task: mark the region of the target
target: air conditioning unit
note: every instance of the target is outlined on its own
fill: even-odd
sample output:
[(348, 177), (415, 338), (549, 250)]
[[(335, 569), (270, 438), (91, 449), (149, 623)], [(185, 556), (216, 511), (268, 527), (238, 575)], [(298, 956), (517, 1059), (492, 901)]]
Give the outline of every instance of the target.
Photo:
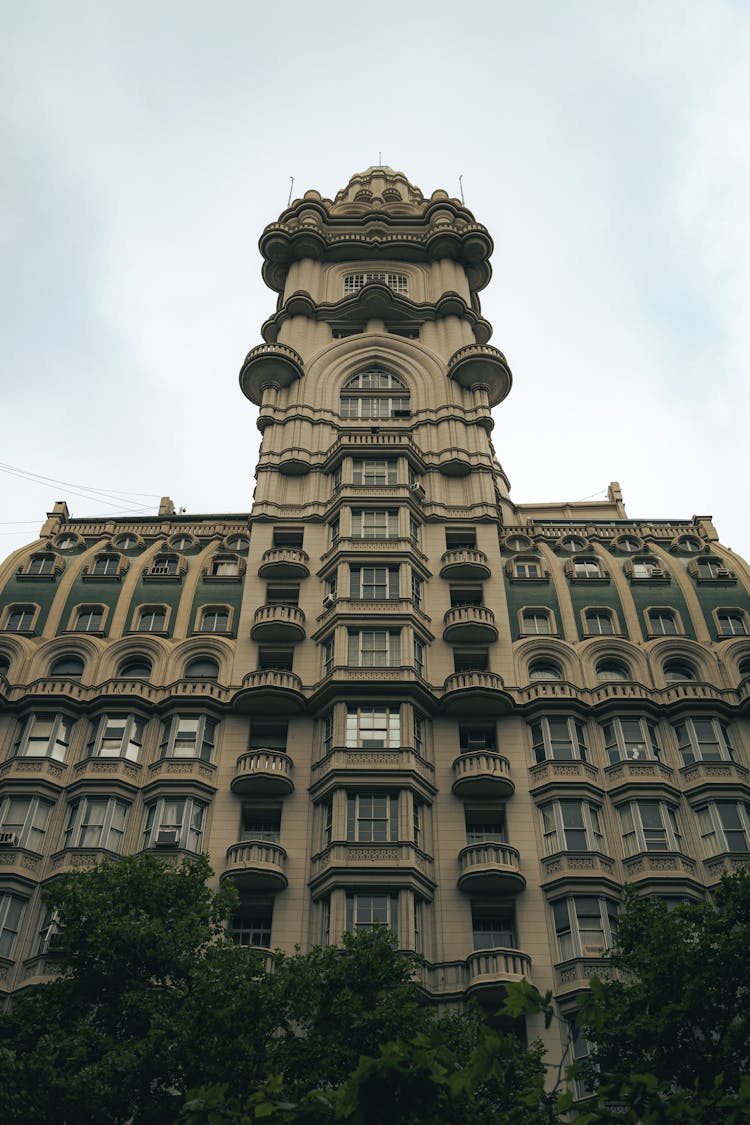
[(391, 413), (393, 418), (411, 418), (411, 410), (395, 410)]
[(423, 486), (417, 482), (410, 485), (410, 491), (417, 494), (422, 497), (426, 496), (425, 495), (425, 490)]
[(177, 847), (179, 838), (177, 830), (160, 830), (157, 835), (156, 842), (156, 847)]
[(323, 596), (323, 606), (329, 607), (333, 605), (336, 601), (336, 595), (332, 593), (329, 593)]
[(651, 567), (649, 572), (649, 576), (653, 578), (659, 578), (663, 577), (664, 573), (662, 569), (658, 567)]
[(17, 835), (11, 832), (2, 832), (0, 835), (0, 846), (10, 847), (14, 847), (18, 846), (19, 839)]
[(716, 574), (716, 578), (728, 578), (733, 577), (733, 572), (727, 569), (723, 568), (718, 568)]

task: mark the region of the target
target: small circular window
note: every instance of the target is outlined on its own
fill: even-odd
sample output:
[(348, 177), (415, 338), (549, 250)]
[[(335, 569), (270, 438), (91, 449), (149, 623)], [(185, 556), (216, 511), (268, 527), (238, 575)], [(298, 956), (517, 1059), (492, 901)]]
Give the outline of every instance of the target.
[(186, 551), (192, 548), (196, 543), (190, 535), (175, 535), (170, 541), (170, 546), (174, 549), (180, 551)]
[(114, 542), (115, 547), (120, 550), (132, 550), (138, 546), (138, 540), (136, 536), (131, 534), (125, 534), (118, 537)]
[(617, 548), (622, 551), (628, 553), (633, 553), (642, 549), (642, 541), (638, 538), (634, 536), (622, 536), (617, 539), (616, 544)]
[(239, 536), (231, 536), (225, 540), (225, 545), (229, 550), (238, 551), (238, 552), (247, 550), (249, 546), (249, 540), (244, 536), (237, 535)]
[(584, 551), (587, 546), (586, 542), (582, 538), (575, 536), (568, 536), (561, 540), (560, 545), (561, 549), (573, 553)]
[(683, 536), (678, 539), (677, 545), (680, 550), (687, 553), (696, 553), (701, 550), (701, 544), (700, 540), (693, 536)]
[(67, 534), (63, 534), (55, 540), (55, 546), (61, 550), (70, 550), (79, 546), (79, 540), (77, 536)]

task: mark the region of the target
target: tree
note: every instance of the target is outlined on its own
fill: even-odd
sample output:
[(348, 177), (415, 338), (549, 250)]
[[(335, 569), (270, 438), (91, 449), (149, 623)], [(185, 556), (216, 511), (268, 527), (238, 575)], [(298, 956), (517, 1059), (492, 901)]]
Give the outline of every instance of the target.
[[(613, 974), (608, 980), (593, 979), (576, 1015), (577, 1024), (589, 1045), (589, 1059), (567, 1068), (568, 1080), (582, 1079), (595, 1093), (576, 1120), (577, 1125), (660, 1125), (665, 1122), (733, 1125), (750, 1120), (750, 987), (747, 970), (750, 941), (750, 870), (723, 879), (710, 902), (685, 903), (672, 910), (659, 898), (639, 896), (633, 888), (625, 888), (616, 945), (608, 960)], [(510, 1010), (545, 1013), (548, 1020), (555, 1018), (550, 995), (543, 997), (529, 986), (510, 986)], [(563, 1094), (558, 1103), (559, 1112), (569, 1107), (570, 1094)]]
[(169, 868), (146, 852), (56, 880), (45, 892), (45, 901), (58, 912), (62, 924), (63, 970), (58, 980), (24, 991), (0, 1020), (0, 1121), (47, 1125), (166, 1125), (170, 1122), (244, 1122), (264, 1117), (270, 1122), (430, 1123), (441, 1119), (483, 1125), (499, 1120), (534, 1125), (543, 1081), (538, 1051), (525, 1052), (514, 1037), (496, 1035), (477, 1008), (443, 1020), (435, 1017), (414, 979), (415, 958), (399, 953), (388, 930), (343, 937), (342, 948), (315, 949), (307, 955), (277, 955), (274, 973), (265, 973), (259, 954), (228, 942), (223, 925), (237, 899), (232, 889), (211, 893), (205, 883), (211, 872), (205, 858)]

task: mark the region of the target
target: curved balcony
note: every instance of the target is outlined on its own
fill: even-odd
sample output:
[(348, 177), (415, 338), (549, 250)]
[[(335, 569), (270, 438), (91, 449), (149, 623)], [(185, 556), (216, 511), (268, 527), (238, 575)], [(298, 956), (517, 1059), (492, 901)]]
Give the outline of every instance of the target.
[(508, 760), (500, 754), (487, 750), (464, 752), (453, 763), (454, 780), (452, 787), (453, 794), (461, 798), (491, 797), (502, 798), (511, 797), (516, 788), (510, 776), (510, 766)]
[(305, 616), (303, 611), (296, 606), (284, 604), (273, 604), (258, 607), (255, 612), (253, 624), (251, 628), (251, 638), (256, 641), (269, 642), (297, 642), (305, 638), (305, 630), (304, 626)]
[(512, 706), (511, 698), (505, 693), (502, 677), (494, 672), (476, 671), (456, 672), (448, 677), (444, 683), (444, 693), (442, 701), (443, 710), (448, 713), (455, 713), (493, 715), (503, 715), (508, 713)]
[(460, 873), (458, 879), (458, 888), (468, 893), (481, 892), (506, 895), (520, 893), (526, 887), (526, 881), (520, 870), (519, 853), (517, 849), (509, 845), (497, 842), (485, 841), (470, 844), (459, 852)]
[(289, 711), (300, 711), (304, 706), (305, 701), (302, 692), (302, 681), (294, 672), (268, 669), (249, 672), (243, 677), (242, 690), (235, 696), (235, 709), (243, 713), (257, 713), (265, 710), (283, 708)]
[(448, 579), (465, 579), (484, 580), (490, 577), (491, 572), (486, 554), (476, 549), (470, 548), (461, 548), (447, 551), (441, 556), (441, 564), (440, 577)]
[(678, 771), (682, 789), (694, 796), (700, 791), (713, 791), (718, 795), (726, 791), (723, 787), (730, 786), (733, 790), (740, 786), (746, 798), (750, 793), (750, 771), (736, 762), (724, 760), (700, 760), (683, 767)]
[(280, 547), (267, 549), (262, 557), (258, 573), (261, 578), (270, 579), (303, 578), (310, 576), (308, 553), (300, 549)]
[(690, 880), (696, 881), (702, 885), (702, 880), (698, 862), (678, 852), (641, 852), (623, 859), (623, 871), (626, 880), (641, 885), (646, 884)]
[(286, 796), (295, 789), (291, 776), (293, 765), (292, 759), (284, 752), (268, 749), (258, 749), (242, 754), (237, 760), (234, 775), (231, 782), (231, 788), (234, 793), (242, 794)]
[(304, 375), (304, 366), (302, 358), (293, 348), (283, 344), (269, 344), (263, 343), (250, 350), (245, 359), (241, 369), (239, 378), (242, 391), (248, 399), (257, 405), (261, 405), (264, 390), (268, 387), (285, 388)]
[(491, 345), (471, 344), (463, 347), (454, 353), (449, 361), (447, 370), (448, 376), (458, 382), (464, 389), (473, 390), (479, 388), (486, 388), (490, 407), (496, 406), (508, 395), (512, 382), (512, 376), (503, 353)]
[(531, 957), (522, 951), (508, 948), (493, 948), (474, 952), (467, 959), (467, 967), (469, 979), (467, 992), (477, 994), (481, 999), (501, 1001), (505, 992), (505, 984), (531, 978)]
[(454, 606), (444, 614), (444, 620), (443, 639), (449, 644), (468, 644), (477, 643), (486, 644), (495, 642), (498, 638), (498, 631), (495, 625), (493, 612), (487, 607), (476, 605)]
[(287, 857), (285, 850), (279, 845), (268, 841), (252, 840), (231, 845), (226, 851), (226, 867), (219, 878), (231, 878), (239, 890), (274, 892), (285, 889), (288, 883), (285, 870)]

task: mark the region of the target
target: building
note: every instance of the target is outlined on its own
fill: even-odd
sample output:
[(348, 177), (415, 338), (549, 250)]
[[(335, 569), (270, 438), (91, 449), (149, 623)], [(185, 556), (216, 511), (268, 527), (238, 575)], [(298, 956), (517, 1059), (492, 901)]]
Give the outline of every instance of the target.
[(672, 899), (703, 898), (721, 875), (745, 862), (750, 846), (750, 569), (720, 543), (710, 519), (630, 521), (615, 483), (605, 502), (516, 505), (493, 448), (491, 411), (510, 391), (511, 373), (481, 312), (479, 294), (490, 278), (491, 237), (461, 202), (438, 190), (428, 198), (390, 167), (357, 174), (332, 202), (309, 190), (262, 233), (263, 276), (279, 301), (239, 374), (263, 435), (252, 510), (243, 514), (179, 515), (166, 498), (154, 518), (80, 520), (57, 502), (35, 541), (0, 568), (0, 987), (8, 993), (54, 973), (54, 920), (42, 910), (38, 888), (61, 872), (83, 869), (113, 854), (152, 848), (167, 860), (208, 849), (218, 878), (235, 880), (242, 899), (232, 930), (240, 943), (289, 949), (333, 941), (346, 929), (385, 923), (424, 957), (423, 986), (434, 999), (457, 1003), (468, 993), (494, 1005), (507, 982), (527, 976), (569, 1013), (610, 940), (623, 883)]

